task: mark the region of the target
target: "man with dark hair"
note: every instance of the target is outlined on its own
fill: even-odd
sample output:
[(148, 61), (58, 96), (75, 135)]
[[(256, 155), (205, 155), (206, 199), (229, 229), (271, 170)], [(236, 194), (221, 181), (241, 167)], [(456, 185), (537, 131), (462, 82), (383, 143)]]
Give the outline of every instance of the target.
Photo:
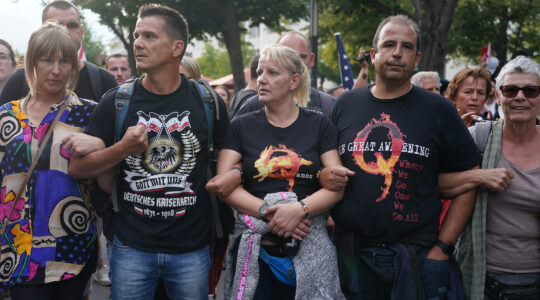
[[(300, 33), (295, 31), (289, 31), (280, 36), (276, 42), (277, 43), (291, 48), (297, 52), (300, 56), (307, 68), (311, 70), (314, 64), (315, 54), (311, 52), (311, 45), (308, 39)], [(306, 109), (320, 113), (328, 116), (334, 103), (335, 99), (331, 96), (314, 88), (311, 88), (310, 93), (310, 99), (306, 108)], [(244, 106), (237, 112), (236, 116), (240, 115), (263, 108), (263, 104), (259, 100), (258, 96), (254, 96), (248, 100)]]
[(106, 70), (113, 74), (119, 86), (122, 84), (131, 77), (132, 72), (130, 67), (126, 55), (117, 53), (109, 56), (106, 61)]
[[(208, 294), (208, 275), (210, 266), (209, 243), (211, 239), (212, 213), (209, 195), (205, 188), (210, 147), (206, 115), (195, 85), (184, 75), (177, 72), (188, 41), (188, 27), (182, 15), (177, 11), (165, 6), (148, 3), (140, 8), (134, 32), (134, 51), (137, 69), (146, 75), (134, 82), (133, 94), (123, 122), (117, 124), (119, 114), (114, 101), (118, 90), (114, 89), (105, 94), (92, 116), (86, 133), (101, 138), (108, 148), (82, 157), (73, 157), (70, 163), (70, 172), (77, 178), (96, 177), (107, 173), (116, 184), (116, 195), (118, 212), (115, 216), (115, 232), (111, 262), (113, 299), (152, 299), (158, 279), (162, 279), (170, 299), (206, 299)], [(212, 141), (218, 147), (224, 136), (228, 121), (225, 105), (221, 99), (215, 111), (220, 113), (214, 120)], [(121, 125), (121, 134), (115, 138), (115, 129), (112, 124)]]
[(418, 26), (406, 16), (391, 16), (379, 24), (370, 55), (376, 71), (375, 85), (353, 90), (343, 95), (335, 105), (330, 117), (338, 131), (338, 147), (344, 167), (322, 169), (321, 180), (324, 187), (335, 189), (343, 188), (348, 181), (343, 200), (334, 207), (332, 215), (336, 225), (335, 240), (339, 255), (343, 289), (348, 299), (412, 299), (416, 298), (443, 299), (446, 292), (450, 270), (449, 257), (460, 233), (470, 217), (474, 203), (475, 190), (460, 195), (453, 199), (446, 221), (439, 232), (439, 217), (441, 210), (438, 180), (439, 172), (457, 172), (474, 168), (479, 162), (478, 152), (463, 122), (450, 103), (439, 95), (424, 90), (411, 84), (411, 76), (421, 57), (418, 47)]
[[(79, 97), (92, 100), (99, 101), (104, 93), (108, 90), (116, 86), (117, 84), (113, 76), (105, 70), (91, 63), (86, 61), (79, 54), (79, 79), (76, 87), (74, 91)], [(79, 10), (72, 4), (66, 1), (53, 1), (44, 7), (42, 14), (42, 22), (53, 20), (66, 27), (76, 44), (81, 46), (84, 36), (84, 29), (81, 23)], [(25, 96), (29, 91), (25, 76), (24, 69), (20, 68), (9, 79), (4, 89), (0, 95), (0, 103), (5, 103), (9, 101), (20, 99)]]
[(230, 106), (229, 114), (230, 118), (233, 118), (249, 99), (257, 94), (257, 79), (258, 75), (256, 71), (258, 66), (259, 56), (258, 54), (251, 59), (250, 64), (250, 79), (246, 87), (235, 95)]

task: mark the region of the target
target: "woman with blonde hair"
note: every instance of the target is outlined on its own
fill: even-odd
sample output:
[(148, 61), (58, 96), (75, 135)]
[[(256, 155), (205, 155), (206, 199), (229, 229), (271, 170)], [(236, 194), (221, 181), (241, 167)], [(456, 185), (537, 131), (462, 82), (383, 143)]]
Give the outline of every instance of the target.
[(309, 97), (309, 71), (296, 51), (288, 47), (280, 45), (269, 45), (262, 51), (257, 70), (258, 77), (257, 81), (259, 98), (264, 105), (263, 109), (240, 116), (230, 124), (218, 161), (218, 176), (212, 180), (217, 181), (241, 163), (243, 167), (243, 186), (237, 187), (224, 201), (238, 211), (234, 238), (231, 242), (225, 286), (225, 297), (229, 299), (293, 299), (299, 296), (308, 299), (339, 299), (344, 297), (340, 291), (335, 250), (327, 235), (325, 227), (326, 212), (342, 198), (342, 192), (334, 192), (320, 187), (316, 174), (322, 166), (341, 165), (337, 150), (336, 129), (325, 116), (304, 109)]
[(68, 161), (71, 155), (83, 155), (104, 146), (92, 139), (75, 137), (85, 128), (95, 104), (77, 97), (72, 91), (78, 81), (78, 67), (77, 46), (65, 27), (49, 22), (34, 31), (30, 38), (25, 58), (26, 77), (31, 91), (25, 98), (9, 102), (0, 108), (0, 167), (1, 175), (0, 214), (1, 230), (0, 283), (4, 288), (11, 287), (11, 299), (82, 299), (82, 294), (90, 276), (95, 271), (97, 247), (93, 219), (88, 200), (88, 185), (73, 179), (68, 174)]

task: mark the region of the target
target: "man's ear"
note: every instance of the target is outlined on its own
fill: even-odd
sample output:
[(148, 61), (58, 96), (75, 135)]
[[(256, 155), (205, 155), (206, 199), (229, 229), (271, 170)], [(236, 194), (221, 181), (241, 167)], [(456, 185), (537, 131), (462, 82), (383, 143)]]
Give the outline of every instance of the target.
[(315, 55), (314, 53), (310, 53), (310, 57), (309, 66), (305, 66), (310, 70), (312, 69), (314, 65)]
[(178, 57), (182, 55), (184, 53), (185, 47), (184, 42), (180, 40), (175, 40), (173, 44), (173, 55), (174, 57)]

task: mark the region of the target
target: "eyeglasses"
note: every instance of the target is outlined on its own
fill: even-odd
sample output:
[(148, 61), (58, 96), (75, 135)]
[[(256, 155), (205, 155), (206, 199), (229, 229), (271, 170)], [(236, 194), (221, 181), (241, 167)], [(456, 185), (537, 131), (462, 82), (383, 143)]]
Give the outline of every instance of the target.
[(9, 56), (4, 54), (0, 54), (0, 62), (5, 62), (11, 59), (10, 58)]
[(540, 86), (530, 86), (520, 87), (513, 85), (505, 85), (507, 86), (502, 86), (501, 85), (500, 90), (504, 96), (508, 98), (512, 98), (516, 96), (520, 90), (522, 91), (526, 98), (536, 98), (540, 93)]

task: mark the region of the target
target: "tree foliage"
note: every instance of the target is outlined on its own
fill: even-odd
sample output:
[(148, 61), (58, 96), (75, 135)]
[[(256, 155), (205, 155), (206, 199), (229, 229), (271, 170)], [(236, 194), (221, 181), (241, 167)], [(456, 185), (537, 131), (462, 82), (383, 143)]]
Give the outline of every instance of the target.
[(448, 52), (455, 57), (465, 57), (473, 63), (477, 62), (481, 47), (491, 42), (493, 54), (500, 60), (500, 65), (506, 62), (510, 57), (514, 57), (516, 52), (520, 50), (527, 50), (534, 53), (540, 52), (540, 41), (537, 36), (540, 29), (540, 2), (532, 0), (460, 0), (455, 14), (454, 23), (451, 28), (448, 40)]
[(99, 41), (99, 37), (96, 37), (91, 31), (84, 19), (80, 19), (84, 27), (84, 38), (83, 43), (86, 56), (87, 60), (95, 64), (97, 63), (97, 58), (98, 54), (104, 53), (105, 46)]
[[(208, 35), (217, 37), (226, 47), (235, 83), (235, 89), (239, 90), (245, 85), (243, 75), (243, 59), (240, 36), (245, 30), (243, 24), (246, 22), (253, 26), (263, 23), (270, 28), (279, 30), (281, 28), (280, 21), (284, 19), (296, 21), (307, 16), (308, 12), (307, 0), (281, 0), (278, 5), (272, 0), (167, 0), (161, 2), (181, 12), (188, 21), (191, 35), (196, 38), (205, 39)], [(133, 46), (133, 39), (131, 35), (135, 26), (138, 7), (148, 1), (138, 0), (75, 0), (74, 2), (82, 7), (90, 9), (99, 15), (102, 23), (108, 26), (122, 42), (128, 53), (132, 69), (134, 69)]]
[[(231, 73), (231, 68), (228, 56), (227, 51), (215, 47), (209, 43), (205, 43), (204, 47), (205, 49), (201, 57), (197, 59), (202, 75), (215, 79), (219, 78)], [(242, 43), (243, 63), (245, 65), (249, 64), (250, 59), (255, 55), (255, 51), (252, 45), (246, 43)]]

